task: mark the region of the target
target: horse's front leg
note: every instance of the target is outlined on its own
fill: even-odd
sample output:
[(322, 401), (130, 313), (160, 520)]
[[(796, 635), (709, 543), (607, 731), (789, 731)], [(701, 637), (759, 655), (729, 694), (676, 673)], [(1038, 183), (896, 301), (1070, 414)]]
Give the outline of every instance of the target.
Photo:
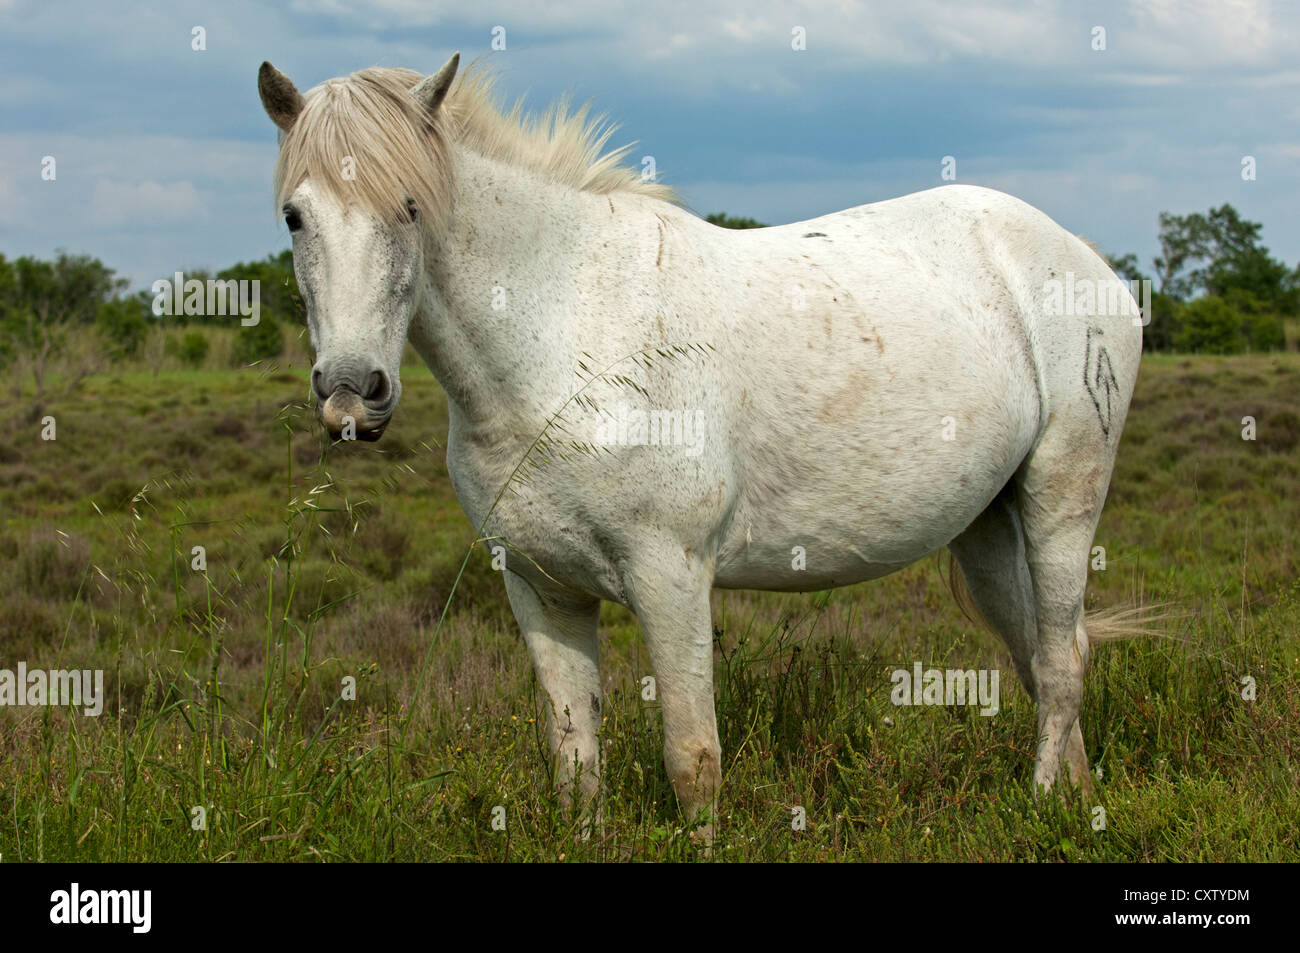
[(711, 570), (688, 552), (672, 547), (653, 562), (647, 561), (625, 578), (630, 601), (640, 621), (656, 680), (657, 695), (661, 703), (665, 738), (665, 767), (689, 822), (704, 820), (698, 836), (706, 845), (712, 842), (716, 817), (716, 796), (722, 780), (720, 744), (717, 731), (713, 681), (713, 641), (709, 597), (712, 585)]
[(592, 821), (599, 822), (599, 730), (601, 722), (601, 688), (598, 641), (599, 599), (560, 595), (548, 589), (540, 593), (521, 577), (507, 570), (505, 578), (508, 597), (527, 644), (535, 671), (547, 697), (549, 746), (554, 759), (555, 781), (565, 811), (576, 806), (588, 814), (581, 833), (588, 835)]

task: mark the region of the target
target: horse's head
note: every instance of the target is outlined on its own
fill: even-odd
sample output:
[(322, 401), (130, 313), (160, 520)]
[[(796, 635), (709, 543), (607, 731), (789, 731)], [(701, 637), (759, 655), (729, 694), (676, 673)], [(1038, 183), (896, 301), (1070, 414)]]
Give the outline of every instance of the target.
[(449, 172), (438, 111), (457, 71), (459, 53), (429, 78), (406, 70), (363, 70), (346, 79), (330, 81), (303, 96), (286, 76), (264, 62), (259, 73), (259, 92), (268, 115), (283, 133), (276, 173), (277, 200), (292, 236), (295, 275), (306, 306), (309, 330), (316, 357), (311, 380), (323, 422), (332, 435), (377, 440), (387, 425), (401, 396), (400, 365), (409, 326), (425, 292), (425, 257), (431, 230), (425, 223), (442, 221), (449, 196)]

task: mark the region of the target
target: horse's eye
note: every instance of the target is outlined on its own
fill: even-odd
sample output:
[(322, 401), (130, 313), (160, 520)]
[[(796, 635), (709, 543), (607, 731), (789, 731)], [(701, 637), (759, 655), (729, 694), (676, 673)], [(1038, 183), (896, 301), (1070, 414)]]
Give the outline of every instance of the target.
[(285, 212), (285, 222), (290, 232), (297, 232), (302, 226), (302, 221), (299, 213), (295, 210), (290, 209)]
[(413, 199), (408, 198), (406, 201), (406, 208), (410, 222), (416, 222), (418, 215), (418, 210)]

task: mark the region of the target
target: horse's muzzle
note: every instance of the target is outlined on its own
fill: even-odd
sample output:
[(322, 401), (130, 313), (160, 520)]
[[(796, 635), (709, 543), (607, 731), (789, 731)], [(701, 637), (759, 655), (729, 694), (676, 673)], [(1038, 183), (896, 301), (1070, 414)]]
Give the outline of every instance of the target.
[(322, 422), (333, 439), (355, 439), (374, 442), (382, 436), (391, 417), (391, 411), (379, 413), (368, 407), (359, 394), (347, 387), (341, 387), (333, 392), (319, 409)]

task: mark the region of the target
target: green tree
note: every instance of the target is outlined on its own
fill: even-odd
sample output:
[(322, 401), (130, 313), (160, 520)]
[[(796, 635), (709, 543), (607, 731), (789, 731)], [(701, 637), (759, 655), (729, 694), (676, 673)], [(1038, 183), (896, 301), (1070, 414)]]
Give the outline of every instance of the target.
[(13, 361), (17, 354), (16, 342), (10, 331), (11, 312), (18, 306), (16, 289), (17, 281), (15, 270), (11, 262), (7, 261), (4, 255), (0, 253), (0, 368), (6, 367)]
[(96, 323), (106, 339), (110, 356), (116, 360), (135, 356), (138, 352), (151, 323), (156, 320), (151, 313), (151, 297), (143, 292), (135, 296), (112, 299), (101, 304), (97, 312)]
[(263, 310), (257, 325), (238, 327), (232, 357), (236, 364), (242, 366), (256, 363), (266, 359), (278, 356), (284, 351), (283, 334), (279, 323), (268, 310)]
[[(6, 341), (2, 351), (7, 363), (17, 364), (13, 387), (17, 390), (29, 373), (35, 386), (35, 400), (38, 407), (44, 396), (50, 362), (63, 351), (68, 334), (83, 331), (95, 322), (101, 307), (126, 288), (128, 281), (114, 277), (114, 271), (88, 255), (73, 255), (60, 251), (55, 261), (43, 261), (26, 255), (13, 261), (10, 275), (0, 281), (0, 291), (5, 297), (0, 303), (0, 336)], [(69, 385), (73, 384), (89, 371), (83, 369)]]
[(1173, 296), (1153, 291), (1151, 303), (1151, 319), (1143, 330), (1143, 350), (1148, 351), (1172, 351), (1182, 327), (1187, 305)]
[(291, 250), (286, 249), (278, 254), (268, 256), (263, 260), (236, 264), (217, 273), (217, 278), (221, 280), (258, 280), (260, 313), (264, 317), (269, 314), (274, 320), (301, 327), (306, 324), (306, 312), (297, 286)]
[(766, 224), (749, 217), (732, 217), (723, 212), (709, 214), (705, 220), (711, 224), (725, 228), (738, 229), (746, 229), (768, 227)]
[(1248, 292), (1279, 314), (1294, 315), (1300, 312), (1300, 284), (1296, 272), (1272, 257), (1260, 241), (1261, 224), (1243, 219), (1233, 206), (1226, 204), (1207, 212), (1180, 216), (1165, 212), (1160, 215), (1159, 239), (1161, 252), (1154, 261), (1160, 291), (1185, 300), (1199, 292), (1211, 295), (1223, 295), (1233, 290)]
[(1130, 252), (1119, 256), (1109, 255), (1104, 255), (1112, 269), (1119, 277), (1129, 282), (1147, 280), (1151, 279), (1141, 271), (1137, 256)]
[(1196, 250), (1195, 242), (1199, 241), (1201, 216), (1197, 215), (1179, 216), (1163, 211), (1159, 216), (1158, 239), (1161, 251), (1153, 260), (1157, 290), (1172, 297), (1182, 299), (1190, 295), (1193, 290), (1189, 279), (1185, 274), (1189, 262), (1194, 259)]
[(1261, 300), (1252, 293), (1236, 288), (1231, 288), (1221, 297), (1241, 318), (1243, 332), (1250, 350), (1260, 352), (1285, 349), (1285, 333), (1283, 319), (1267, 302)]
[(1179, 350), (1219, 354), (1237, 354), (1246, 350), (1248, 342), (1243, 330), (1241, 315), (1218, 296), (1204, 296), (1186, 304), (1181, 325), (1175, 339), (1175, 345)]
[[(174, 290), (165, 292), (168, 300), (175, 296), (176, 301), (169, 300), (169, 306), (179, 302), (179, 308), (175, 308), (168, 314), (156, 315), (155, 319), (168, 326), (183, 326), (194, 324), (228, 322), (228, 317), (208, 315), (206, 311), (206, 293), (207, 283), (213, 276), (209, 270), (200, 268), (182, 270), (184, 284), (197, 280), (204, 290), (201, 294), (197, 314), (186, 314), (184, 308), (185, 301), (187, 297), (184, 287)], [(150, 307), (152, 315), (152, 298), (151, 296)]]
[(1276, 313), (1291, 316), (1300, 314), (1300, 292), (1295, 281), (1295, 275), (1283, 262), (1273, 259), (1263, 247), (1243, 250), (1206, 268), (1205, 287), (1207, 293), (1228, 297), (1236, 293), (1244, 295)]
[(178, 356), (182, 362), (192, 367), (197, 367), (202, 364), (209, 351), (209, 342), (207, 337), (201, 330), (189, 330), (182, 337), (178, 346)]

